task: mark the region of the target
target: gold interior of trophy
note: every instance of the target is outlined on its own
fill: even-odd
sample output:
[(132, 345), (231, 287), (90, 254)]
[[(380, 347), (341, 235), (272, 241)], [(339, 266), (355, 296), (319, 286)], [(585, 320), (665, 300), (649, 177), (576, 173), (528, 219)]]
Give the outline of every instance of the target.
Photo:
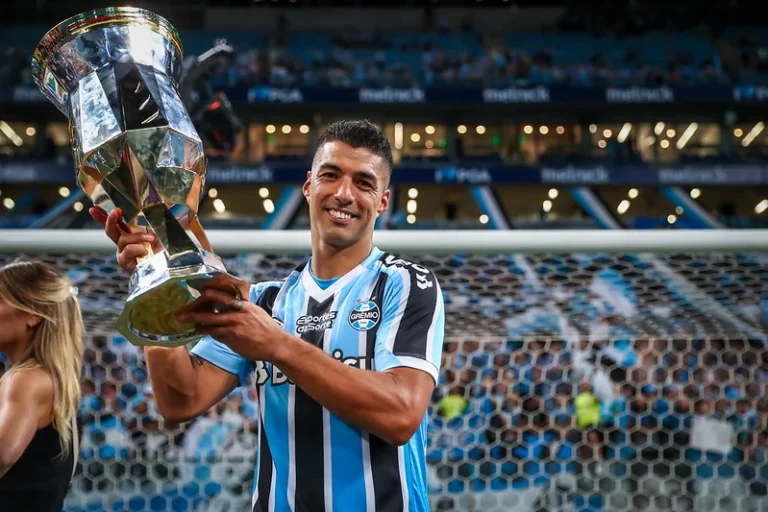
[(135, 331), (157, 335), (170, 336), (182, 334), (194, 334), (195, 329), (193, 324), (179, 322), (175, 315), (176, 311), (195, 299), (182, 281), (171, 281), (135, 299), (136, 303), (132, 309), (129, 318), (129, 325)]

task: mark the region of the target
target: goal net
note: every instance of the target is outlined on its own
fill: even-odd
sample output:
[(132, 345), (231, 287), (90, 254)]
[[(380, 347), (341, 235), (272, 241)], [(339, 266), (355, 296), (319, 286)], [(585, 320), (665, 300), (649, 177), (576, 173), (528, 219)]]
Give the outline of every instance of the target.
[[(433, 510), (506, 511), (768, 511), (768, 351), (765, 344), (768, 321), (768, 236), (712, 232), (622, 233), (552, 232), (537, 233), (385, 234), (379, 247), (433, 269), (444, 292), (447, 325), (440, 379), (428, 413), (428, 483)], [(197, 420), (169, 429), (157, 411), (141, 353), (113, 330), (127, 293), (127, 276), (117, 267), (112, 248), (89, 233), (66, 233), (67, 241), (51, 242), (49, 235), (32, 231), (0, 236), (0, 265), (20, 256), (50, 261), (77, 283), (87, 328), (82, 411), (86, 422), (81, 447), (81, 464), (65, 509), (69, 512), (99, 510), (250, 510), (258, 414), (254, 387), (243, 386)], [(212, 242), (230, 272), (252, 282), (280, 279), (307, 257), (306, 236), (250, 232), (248, 245), (238, 234), (212, 233)]]

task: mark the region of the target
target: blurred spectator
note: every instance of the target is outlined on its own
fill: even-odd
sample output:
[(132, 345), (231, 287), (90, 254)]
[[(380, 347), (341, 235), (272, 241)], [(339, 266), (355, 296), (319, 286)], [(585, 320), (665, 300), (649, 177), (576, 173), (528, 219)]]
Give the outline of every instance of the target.
[(464, 413), (468, 405), (468, 402), (465, 396), (467, 387), (458, 386), (453, 386), (447, 395), (438, 401), (438, 402), (435, 406), (436, 411), (447, 420), (451, 420), (460, 416)]
[(574, 401), (574, 405), (576, 413), (576, 422), (578, 427), (582, 429), (586, 429), (597, 426), (600, 421), (600, 402), (597, 397), (592, 391), (592, 386), (589, 380), (583, 380), (580, 385), (580, 392), (576, 397)]

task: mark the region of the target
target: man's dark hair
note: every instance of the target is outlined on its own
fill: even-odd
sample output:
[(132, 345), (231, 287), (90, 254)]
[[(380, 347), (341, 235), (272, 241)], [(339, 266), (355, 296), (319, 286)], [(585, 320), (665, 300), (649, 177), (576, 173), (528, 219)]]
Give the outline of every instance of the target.
[(390, 176), (394, 165), (391, 146), (388, 140), (379, 128), (368, 120), (342, 120), (331, 123), (318, 139), (316, 150), (322, 148), (326, 143), (338, 141), (354, 148), (364, 148), (383, 159), (387, 166), (388, 176)]

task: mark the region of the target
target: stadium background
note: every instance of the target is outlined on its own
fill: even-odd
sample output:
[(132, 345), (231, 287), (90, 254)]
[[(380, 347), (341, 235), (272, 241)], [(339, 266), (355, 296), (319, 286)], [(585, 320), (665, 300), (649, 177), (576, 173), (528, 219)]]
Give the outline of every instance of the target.
[[(317, 136), (332, 119), (367, 117), (384, 129), (395, 149), (394, 209), (379, 221), (378, 229), (691, 230), (765, 228), (768, 205), (768, 133), (764, 128), (768, 102), (768, 30), (764, 7), (752, 2), (602, 5), (549, 1), (272, 1), (139, 4), (167, 17), (180, 31), (188, 63), (189, 107), (209, 154), (209, 174), (201, 224), (210, 229), (307, 229), (307, 212), (299, 192)], [(429, 476), (434, 510), (629, 510), (768, 511), (768, 353), (765, 346), (768, 311), (767, 254), (523, 254), (475, 255), (412, 255), (436, 271), (443, 286), (448, 316), (442, 375), (430, 409)], [(257, 415), (254, 389), (244, 386), (199, 419), (180, 427), (167, 427), (157, 413), (141, 354), (112, 330), (128, 284), (109, 254), (30, 254), (54, 261), (79, 284), (88, 329), (82, 412), (86, 419), (80, 467), (66, 510), (247, 510), (250, 500)], [(0, 229), (96, 229), (87, 214), (88, 200), (75, 187), (66, 121), (36, 90), (28, 68), (32, 48), (50, 27), (75, 13), (106, 4), (37, 0), (6, 14), (0, 42)], [(227, 269), (251, 280), (280, 278), (301, 256), (225, 254)], [(4, 252), (0, 264), (19, 254)]]

